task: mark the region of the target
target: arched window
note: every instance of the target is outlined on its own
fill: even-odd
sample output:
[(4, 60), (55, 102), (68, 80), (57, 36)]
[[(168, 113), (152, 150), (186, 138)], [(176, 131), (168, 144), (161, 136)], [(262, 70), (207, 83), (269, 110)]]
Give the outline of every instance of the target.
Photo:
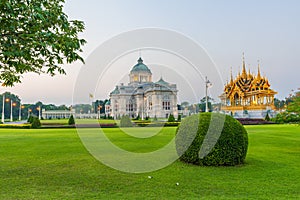
[(238, 98), (240, 98), (237, 92), (234, 96), (235, 105), (239, 105), (240, 103), (240, 99)]
[(152, 96), (149, 96), (147, 100), (148, 102), (148, 110), (152, 110), (152, 104), (153, 106), (152, 101)]
[(133, 112), (135, 109), (134, 103), (134, 99), (132, 98), (130, 99), (129, 100), (126, 104), (126, 111), (129, 112)]
[(162, 104), (163, 110), (170, 110), (170, 99), (169, 95), (165, 95), (163, 98)]
[(114, 107), (114, 111), (117, 112), (118, 112), (118, 102), (119, 101), (115, 100)]

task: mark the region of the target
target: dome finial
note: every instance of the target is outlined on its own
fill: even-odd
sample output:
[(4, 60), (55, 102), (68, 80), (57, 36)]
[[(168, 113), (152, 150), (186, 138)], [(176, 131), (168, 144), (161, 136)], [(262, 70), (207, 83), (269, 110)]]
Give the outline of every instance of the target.
[(139, 64), (143, 63), (143, 61), (141, 57), (139, 57), (138, 62)]

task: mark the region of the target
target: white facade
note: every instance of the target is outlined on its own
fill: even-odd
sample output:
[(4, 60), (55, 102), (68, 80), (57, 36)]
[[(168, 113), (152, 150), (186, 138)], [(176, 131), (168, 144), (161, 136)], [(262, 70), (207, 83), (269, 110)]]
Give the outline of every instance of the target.
[(42, 111), (42, 118), (45, 119), (59, 119), (70, 118), (70, 117), (72, 114), (75, 118), (75, 111), (63, 110), (47, 110), (47, 112), (44, 108)]
[(127, 115), (133, 118), (140, 116), (142, 119), (146, 117), (154, 118), (155, 116), (158, 118), (167, 118), (171, 113), (176, 117), (178, 116), (177, 103), (177, 89), (176, 84), (171, 84), (165, 81), (161, 78), (158, 82), (152, 82), (152, 74), (149, 68), (143, 63), (143, 59), (139, 58), (138, 63), (134, 66), (130, 72), (129, 77), (130, 81), (128, 85), (121, 84), (116, 86), (114, 90), (110, 94), (110, 106), (109, 111), (111, 116), (115, 118), (125, 115)]

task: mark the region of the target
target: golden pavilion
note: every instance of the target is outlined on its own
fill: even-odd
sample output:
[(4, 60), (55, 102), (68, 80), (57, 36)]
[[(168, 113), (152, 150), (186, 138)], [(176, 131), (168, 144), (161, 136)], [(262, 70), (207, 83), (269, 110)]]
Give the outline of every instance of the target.
[(248, 72), (246, 71), (245, 62), (244, 56), (243, 55), (242, 72), (238, 74), (234, 80), (231, 70), (231, 77), (229, 82), (227, 82), (224, 88), (224, 93), (220, 97), (222, 104), (221, 110), (227, 113), (231, 113), (235, 117), (261, 118), (265, 117), (266, 113), (272, 114), (275, 110), (274, 101), (274, 95), (278, 93), (270, 88), (270, 83), (266, 77), (261, 76), (259, 62), (258, 65), (258, 70), (257, 75), (250, 73), (250, 69)]

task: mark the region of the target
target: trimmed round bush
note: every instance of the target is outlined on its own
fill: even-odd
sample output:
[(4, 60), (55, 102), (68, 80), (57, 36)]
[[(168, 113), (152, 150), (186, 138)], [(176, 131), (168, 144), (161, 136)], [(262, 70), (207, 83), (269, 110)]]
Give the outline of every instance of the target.
[(123, 115), (120, 121), (120, 127), (132, 127), (133, 125), (130, 118), (128, 117), (130, 116), (125, 115), (124, 117)]
[(176, 149), (181, 161), (197, 165), (206, 166), (231, 166), (243, 164), (247, 153), (248, 143), (248, 136), (244, 127), (234, 118), (228, 115), (213, 113), (200, 113), (202, 114), (190, 116), (182, 120), (181, 125), (177, 128), (176, 135)]

